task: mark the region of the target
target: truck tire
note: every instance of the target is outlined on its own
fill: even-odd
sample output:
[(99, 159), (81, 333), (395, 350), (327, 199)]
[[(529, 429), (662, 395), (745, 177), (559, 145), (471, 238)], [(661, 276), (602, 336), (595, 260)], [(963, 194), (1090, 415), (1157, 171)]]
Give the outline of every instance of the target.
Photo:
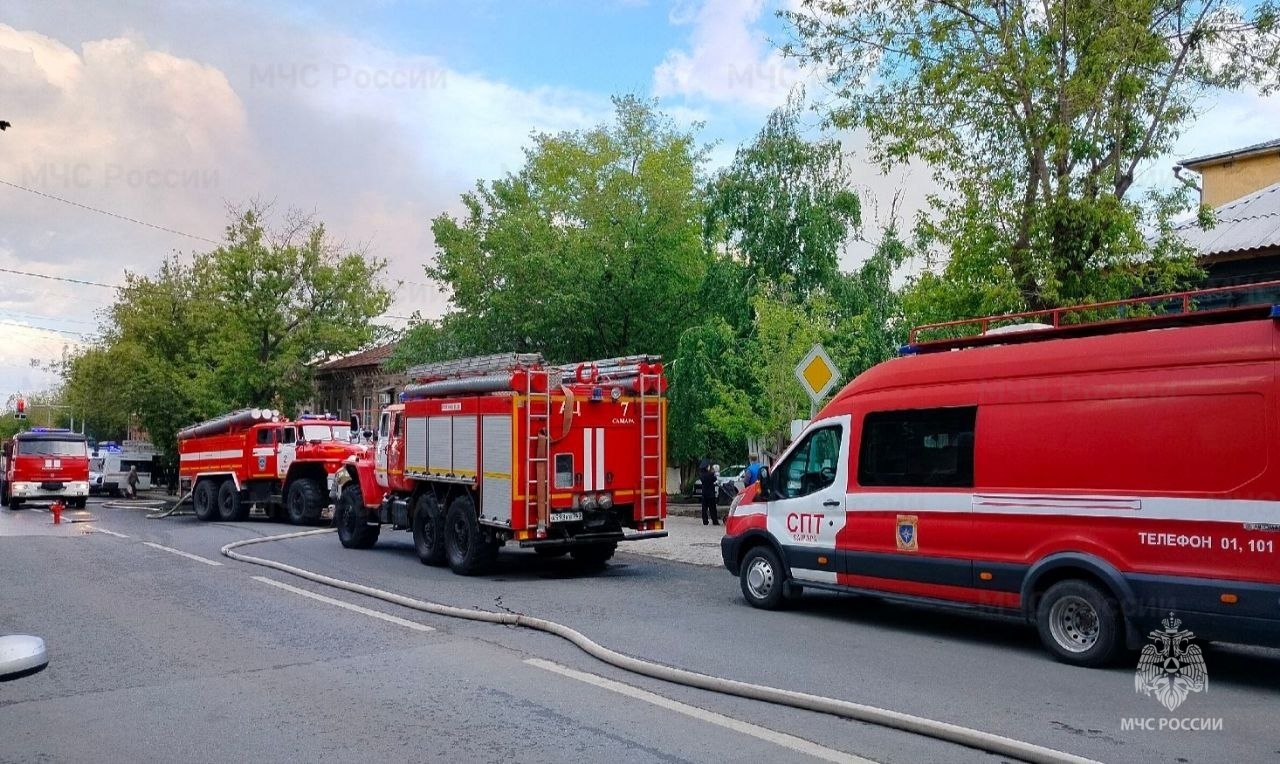
[(573, 547), (570, 551), (574, 561), (587, 568), (598, 569), (605, 567), (608, 560), (612, 558), (617, 548), (617, 542), (607, 542)]
[(445, 532), (445, 542), (447, 559), (452, 572), (461, 575), (473, 575), (484, 572), (496, 559), (497, 547), (486, 535), (479, 524), (472, 500), (468, 494), (462, 494), (453, 500), (446, 515)]
[(286, 504), (289, 520), (293, 525), (314, 524), (320, 519), (322, 496), (320, 488), (314, 481), (304, 478), (296, 479), (290, 486), (286, 498)]
[(444, 537), (445, 519), (438, 502), (432, 494), (428, 493), (419, 497), (412, 521), (412, 533), (416, 552), (421, 562), (426, 565), (441, 566), (447, 562), (447, 555)]
[(1058, 660), (1068, 664), (1085, 667), (1101, 667), (1113, 663), (1124, 649), (1124, 621), (1118, 605), (1110, 595), (1089, 582), (1077, 579), (1069, 579), (1054, 584), (1042, 596), (1036, 608), (1036, 627), (1042, 642), (1048, 651)]
[(368, 513), (364, 505), (362, 493), (358, 484), (353, 483), (347, 485), (341, 493), (335, 512), (339, 539), (343, 547), (353, 549), (368, 549), (374, 546), (380, 534), (380, 526), (367, 524)]
[(757, 546), (748, 551), (741, 564), (740, 573), (741, 590), (747, 602), (754, 607), (771, 610), (784, 607), (788, 600), (786, 596), (786, 574), (776, 553), (769, 546)]
[(198, 482), (193, 490), (192, 499), (194, 513), (199, 521), (210, 521), (216, 518), (217, 514), (216, 503), (216, 482), (211, 479), (203, 479)]
[(226, 479), (218, 486), (216, 502), (218, 518), (225, 522), (238, 521), (244, 519), (247, 512), (242, 503), (240, 492), (234, 480)]

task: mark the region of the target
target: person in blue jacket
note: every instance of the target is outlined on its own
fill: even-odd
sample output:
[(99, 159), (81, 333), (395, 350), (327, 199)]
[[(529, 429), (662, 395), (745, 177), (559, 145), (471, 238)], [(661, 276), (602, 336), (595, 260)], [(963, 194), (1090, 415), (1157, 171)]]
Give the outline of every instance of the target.
[(758, 455), (753, 453), (749, 455), (749, 463), (745, 471), (744, 487), (749, 486), (757, 482), (762, 466), (759, 461)]

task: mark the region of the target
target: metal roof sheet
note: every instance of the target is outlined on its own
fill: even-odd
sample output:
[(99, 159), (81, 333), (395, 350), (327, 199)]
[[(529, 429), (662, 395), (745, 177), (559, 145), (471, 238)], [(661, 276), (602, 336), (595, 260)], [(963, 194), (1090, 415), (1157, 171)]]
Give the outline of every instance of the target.
[(1280, 149), (1280, 138), (1262, 142), (1245, 147), (1191, 158), (1179, 162), (1180, 166), (1191, 168), (1195, 165), (1227, 159), (1232, 157), (1270, 149)]
[(1280, 247), (1280, 182), (1272, 185), (1215, 209), (1214, 213), (1218, 222), (1211, 229), (1202, 229), (1194, 218), (1175, 227), (1179, 235), (1196, 249), (1201, 257), (1254, 250)]

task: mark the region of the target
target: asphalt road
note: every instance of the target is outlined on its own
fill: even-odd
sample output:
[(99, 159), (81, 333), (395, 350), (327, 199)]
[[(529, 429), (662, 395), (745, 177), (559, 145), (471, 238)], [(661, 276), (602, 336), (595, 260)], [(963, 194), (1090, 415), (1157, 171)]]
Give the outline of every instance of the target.
[[(43, 673), (0, 685), (0, 761), (450, 760), (455, 761), (809, 761), (854, 756), (882, 762), (997, 761), (995, 757), (892, 730), (666, 684), (612, 669), (545, 634), (430, 616), (227, 559), (217, 551), (227, 541), (296, 530), (272, 523), (201, 524), (188, 517), (146, 521), (139, 511), (92, 506), (90, 523), (50, 528), (47, 514), (28, 510), (0, 518), (0, 632), (45, 636), (53, 661)], [(417, 563), (408, 533), (386, 530), (373, 551), (343, 550), (332, 534), (249, 547), (246, 552), (413, 597), (460, 606), (535, 614), (565, 623), (622, 652), (706, 673), (836, 697), (969, 726), (1110, 762), (1280, 761), (1280, 652), (1221, 645), (1207, 647), (1210, 691), (1192, 696), (1173, 714), (1134, 692), (1132, 669), (1078, 670), (1050, 661), (1028, 628), (997, 621), (835, 595), (811, 594), (792, 612), (765, 613), (746, 606), (728, 572), (629, 553), (619, 554), (603, 574), (585, 574), (567, 560), (543, 560), (523, 551), (504, 552), (493, 575), (469, 579)], [(1122, 730), (1123, 718), (1221, 718), (1221, 731)]]

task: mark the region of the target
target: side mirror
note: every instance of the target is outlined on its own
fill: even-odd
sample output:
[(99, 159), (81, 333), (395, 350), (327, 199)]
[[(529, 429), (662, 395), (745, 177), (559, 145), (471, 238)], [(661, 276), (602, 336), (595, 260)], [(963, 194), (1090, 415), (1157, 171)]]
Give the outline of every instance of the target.
[(349, 421), (351, 430), (353, 432), (360, 432), (362, 428), (361, 427), (361, 423), (359, 415), (355, 414), (352, 414)]
[(758, 493), (762, 498), (769, 499), (769, 482), (770, 472), (767, 467), (762, 466), (759, 471), (757, 481), (759, 485)]

